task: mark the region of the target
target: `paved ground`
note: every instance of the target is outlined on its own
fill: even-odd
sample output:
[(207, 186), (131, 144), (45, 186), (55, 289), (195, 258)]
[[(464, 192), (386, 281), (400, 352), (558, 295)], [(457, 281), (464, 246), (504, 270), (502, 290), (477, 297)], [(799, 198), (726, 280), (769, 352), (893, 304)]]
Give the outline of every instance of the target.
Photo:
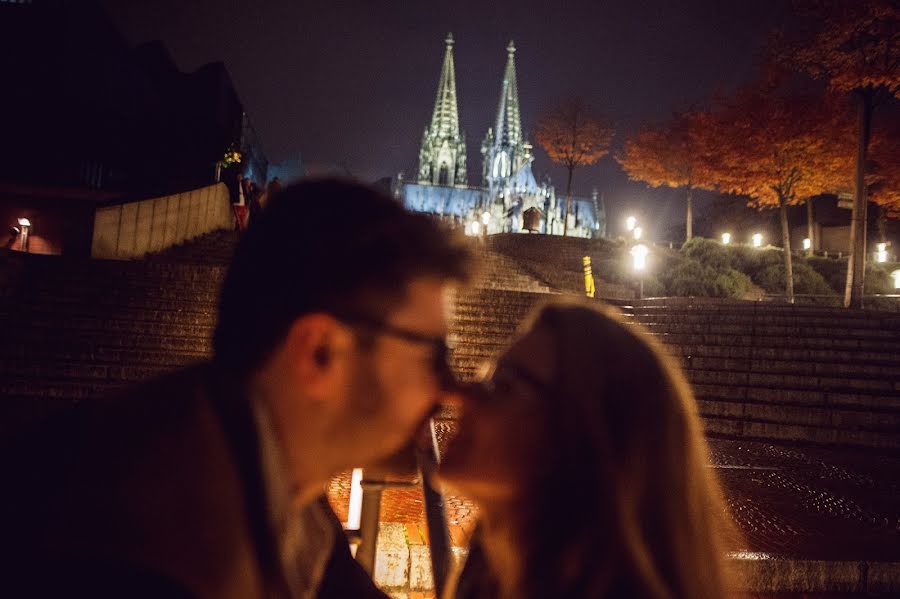
[[(713, 439), (711, 443), (712, 461), (725, 487), (729, 506), (745, 538), (733, 550), (765, 553), (771, 556), (817, 560), (900, 561), (900, 458), (855, 451), (777, 446), (769, 443)], [(418, 489), (386, 490), (382, 505), (382, 521), (405, 523), (408, 529), (424, 532), (421, 494)], [(446, 497), (448, 519), (455, 544), (463, 546), (477, 516), (477, 507), (463, 497)], [(345, 519), (349, 494), (348, 474), (333, 480), (328, 492), (339, 516)]]

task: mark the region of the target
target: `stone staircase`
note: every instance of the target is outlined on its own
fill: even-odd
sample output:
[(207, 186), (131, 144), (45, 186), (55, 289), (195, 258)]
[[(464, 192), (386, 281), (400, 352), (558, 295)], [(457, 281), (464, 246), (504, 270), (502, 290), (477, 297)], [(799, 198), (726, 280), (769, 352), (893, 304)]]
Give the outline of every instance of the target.
[[(896, 482), (877, 479), (878, 472), (896, 473), (900, 434), (900, 318), (890, 313), (748, 302), (667, 299), (617, 302), (626, 316), (649, 329), (682, 364), (697, 394), (708, 433), (746, 457), (751, 462), (724, 460), (735, 485), (772, 484), (746, 490), (741, 525), (746, 532), (761, 521), (783, 533), (783, 521), (794, 507), (784, 480), (790, 471), (754, 470), (760, 452), (819, 456), (813, 462), (842, 485), (851, 467), (833, 467), (845, 458), (856, 468), (879, 459), (885, 467), (872, 467), (854, 501), (861, 506), (869, 495), (889, 515), (897, 495)], [(50, 413), (208, 357), (218, 294), (235, 241), (234, 233), (217, 233), (141, 261), (83, 261), (0, 252), (0, 371), (0, 435)], [(479, 285), (459, 296), (451, 325), (452, 364), (462, 378), (470, 379), (507, 344), (525, 314), (557, 287), (518, 258), (495, 250), (490, 244), (479, 249), (483, 270)], [(417, 510), (405, 497), (385, 500), (383, 519), (404, 523)], [(457, 498), (450, 498), (459, 527), (473, 523), (472, 506)], [(803, 482), (813, 512), (819, 513), (822, 503), (818, 479)], [(811, 519), (794, 528), (817, 531), (821, 521)], [(847, 497), (845, 487), (830, 489), (827, 497)], [(892, 576), (900, 571), (882, 561)], [(757, 534), (764, 540), (772, 536), (765, 530)], [(798, 581), (798, 590), (814, 590)], [(774, 497), (781, 507), (769, 509)], [(787, 444), (803, 450), (779, 449)], [(883, 559), (897, 560), (890, 551)]]
[(680, 361), (695, 390), (708, 433), (733, 437), (894, 450), (900, 449), (900, 317), (893, 313), (796, 306), (772, 303), (685, 299), (635, 301), (625, 308), (633, 318), (661, 340)]

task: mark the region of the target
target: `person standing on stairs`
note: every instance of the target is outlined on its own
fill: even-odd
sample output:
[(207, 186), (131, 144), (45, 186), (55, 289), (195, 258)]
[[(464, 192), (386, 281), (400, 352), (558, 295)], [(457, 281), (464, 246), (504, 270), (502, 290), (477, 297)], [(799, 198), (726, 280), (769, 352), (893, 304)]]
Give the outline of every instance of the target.
[(339, 180), (316, 180), (292, 185), (277, 193), (240, 240), (222, 288), (211, 362), (190, 367), (106, 400), (87, 400), (54, 420), (20, 432), (0, 449), (5, 492), (0, 493), (2, 587), (4, 596), (29, 597), (87, 596), (96, 597), (290, 598), (333, 597), (385, 598), (351, 557), (339, 523), (322, 495), (330, 478), (353, 467), (369, 467), (406, 452), (454, 383), (447, 362), (447, 302), (453, 287), (467, 280), (470, 255), (467, 247), (426, 216), (407, 212), (391, 198), (370, 187)]

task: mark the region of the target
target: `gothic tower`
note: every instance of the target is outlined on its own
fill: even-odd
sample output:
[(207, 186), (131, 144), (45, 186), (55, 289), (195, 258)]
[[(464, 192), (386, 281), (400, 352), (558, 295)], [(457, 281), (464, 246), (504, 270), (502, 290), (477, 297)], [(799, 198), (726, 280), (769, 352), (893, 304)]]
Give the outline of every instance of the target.
[(500, 190), (510, 178), (533, 161), (532, 145), (523, 139), (515, 64), (515, 46), (511, 40), (507, 47), (508, 56), (503, 78), (495, 128), (489, 128), (482, 145), (484, 185), (494, 190)]
[(453, 53), (453, 36), (449, 33), (445, 41), (446, 49), (437, 91), (435, 106), (430, 125), (424, 131), (419, 159), (418, 183), (423, 184), (454, 186), (463, 186), (467, 185), (465, 137), (459, 126)]

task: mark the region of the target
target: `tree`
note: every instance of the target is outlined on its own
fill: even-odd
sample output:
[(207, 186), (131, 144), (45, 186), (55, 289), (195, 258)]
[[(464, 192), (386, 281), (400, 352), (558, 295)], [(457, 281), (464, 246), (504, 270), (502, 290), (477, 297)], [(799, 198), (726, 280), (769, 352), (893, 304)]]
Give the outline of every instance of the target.
[(851, 253), (848, 265), (845, 306), (861, 308), (865, 273), (866, 243), (866, 170), (873, 112), (878, 105), (887, 99), (900, 97), (900, 6), (896, 0), (795, 0), (799, 22), (799, 34), (791, 45), (790, 62), (793, 66), (827, 82), (832, 89), (855, 95), (858, 104), (853, 212), (850, 239)]
[(569, 208), (574, 170), (578, 167), (592, 165), (608, 153), (614, 130), (613, 126), (607, 119), (594, 115), (583, 100), (574, 98), (557, 105), (539, 120), (536, 137), (538, 142), (553, 162), (564, 166), (568, 172), (564, 210), (563, 236), (567, 235)]
[(814, 195), (836, 191), (845, 187), (851, 176), (851, 157), (843, 142), (851, 133), (844, 108), (836, 99), (823, 99), (814, 95), (784, 92), (772, 80), (741, 90), (732, 98), (720, 98), (716, 107), (703, 121), (705, 142), (711, 151), (705, 155), (709, 174), (721, 191), (749, 197), (752, 204), (759, 208), (778, 207), (781, 226), (785, 274), (785, 290), (788, 301), (794, 302), (792, 258), (787, 206), (797, 204)]
[(660, 126), (644, 128), (626, 141), (623, 154), (616, 159), (631, 179), (642, 181), (653, 187), (665, 186), (673, 188), (684, 188), (686, 193), (686, 241), (691, 241), (693, 229), (692, 199), (693, 189), (710, 189), (702, 155), (701, 140), (698, 135), (698, 127), (702, 116), (694, 112), (675, 113), (672, 120)]

